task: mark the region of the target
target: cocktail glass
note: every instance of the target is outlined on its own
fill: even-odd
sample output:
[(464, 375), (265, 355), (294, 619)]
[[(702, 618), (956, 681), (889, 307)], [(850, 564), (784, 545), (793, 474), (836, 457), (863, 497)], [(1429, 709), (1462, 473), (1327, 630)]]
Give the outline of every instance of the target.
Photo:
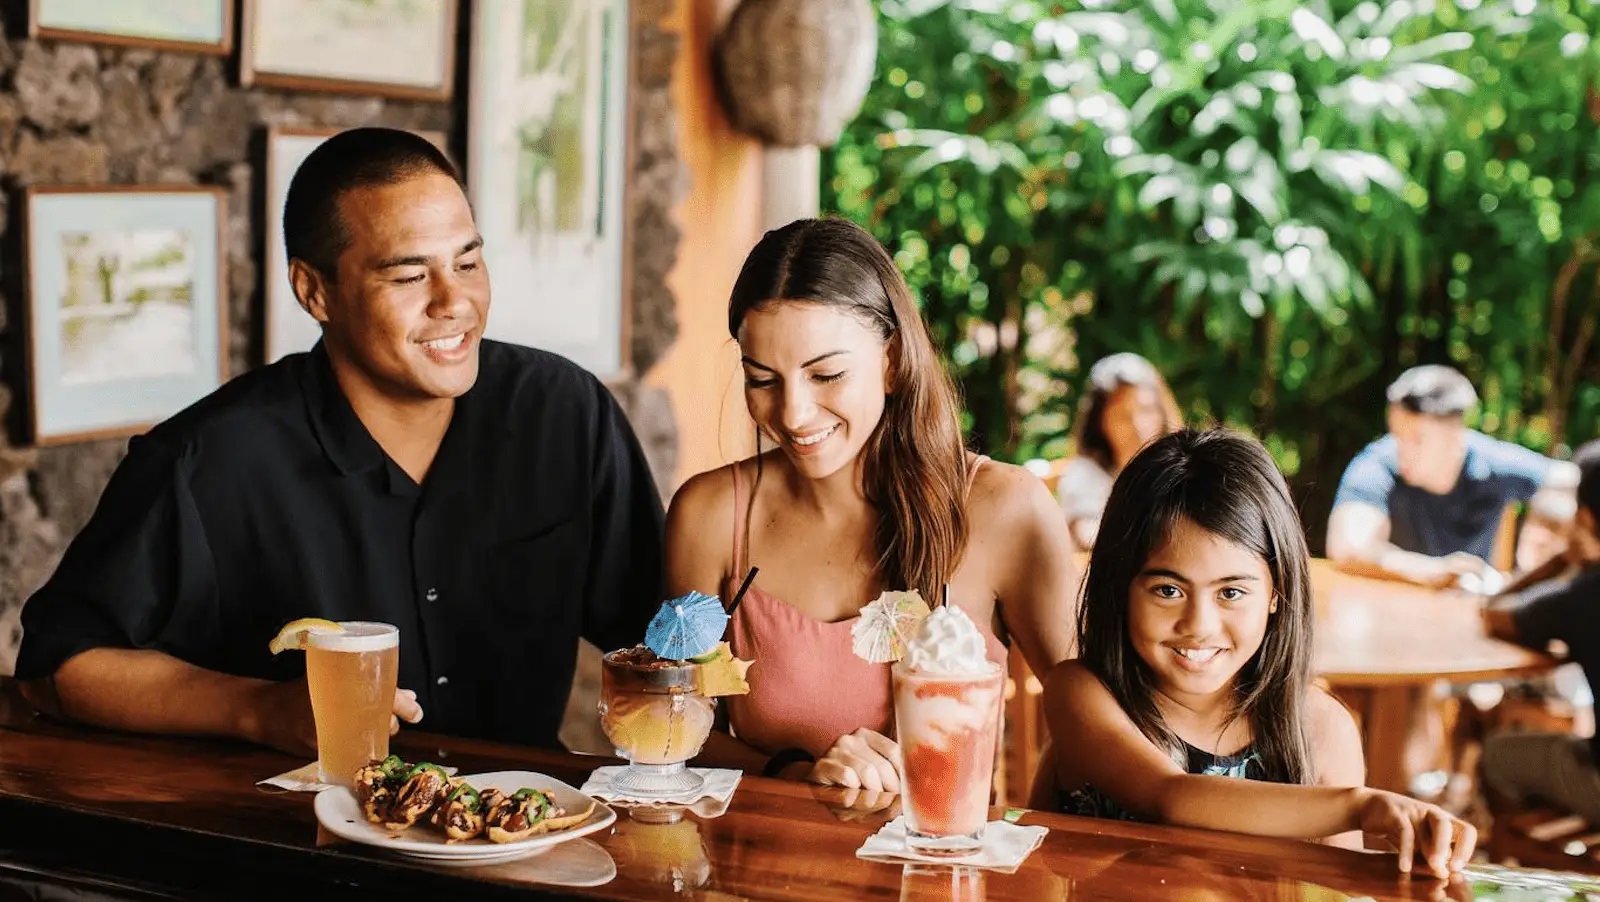
[(613, 791), (635, 797), (669, 797), (698, 792), (705, 781), (685, 764), (699, 753), (713, 727), (715, 700), (700, 694), (696, 664), (660, 659), (643, 646), (609, 652), (603, 659), (599, 709), (602, 729), (617, 751), (629, 764), (611, 780)]

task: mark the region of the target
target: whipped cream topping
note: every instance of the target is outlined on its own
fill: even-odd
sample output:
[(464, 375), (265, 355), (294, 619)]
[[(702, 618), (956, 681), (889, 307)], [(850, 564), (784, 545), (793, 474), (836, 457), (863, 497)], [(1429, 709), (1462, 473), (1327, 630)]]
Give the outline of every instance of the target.
[(908, 642), (903, 662), (910, 670), (921, 673), (951, 675), (987, 675), (993, 666), (986, 657), (987, 649), (984, 638), (968, 615), (957, 606), (946, 604), (936, 608), (923, 619)]

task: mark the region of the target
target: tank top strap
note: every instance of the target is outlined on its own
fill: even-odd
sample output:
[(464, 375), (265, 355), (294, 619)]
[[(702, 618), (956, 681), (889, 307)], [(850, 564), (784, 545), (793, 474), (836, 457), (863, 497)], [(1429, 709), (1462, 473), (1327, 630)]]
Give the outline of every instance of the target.
[(984, 463), (988, 462), (991, 458), (989, 456), (980, 454), (973, 461), (968, 471), (967, 478), (966, 490), (969, 495), (976, 478), (978, 472)]
[(731, 467), (734, 495), (734, 506), (732, 559), (734, 579), (738, 581), (745, 570), (744, 562), (745, 556), (744, 538), (745, 534), (744, 524), (746, 509), (742, 497), (742, 462), (737, 462)]

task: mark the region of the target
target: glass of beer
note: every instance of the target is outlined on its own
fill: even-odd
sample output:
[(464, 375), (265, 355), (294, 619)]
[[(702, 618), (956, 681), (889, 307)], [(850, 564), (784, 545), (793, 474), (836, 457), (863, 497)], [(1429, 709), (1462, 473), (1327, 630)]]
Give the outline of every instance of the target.
[(350, 787), (358, 770), (373, 761), (389, 755), (389, 729), (398, 677), (398, 628), (390, 624), (354, 621), (341, 623), (343, 632), (311, 632), (306, 639), (306, 671), (317, 736), (319, 779), (324, 783)]

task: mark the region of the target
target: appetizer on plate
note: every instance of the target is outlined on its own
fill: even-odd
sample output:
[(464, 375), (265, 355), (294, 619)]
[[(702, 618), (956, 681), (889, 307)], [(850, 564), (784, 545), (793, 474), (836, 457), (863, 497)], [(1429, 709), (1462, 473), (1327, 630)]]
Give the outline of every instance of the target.
[(448, 776), (440, 766), (425, 762), (412, 765), (394, 755), (358, 770), (355, 780), (356, 797), (368, 821), (397, 833), (423, 821), (443, 831), (449, 843), (485, 838), (494, 843), (509, 843), (575, 826), (587, 820), (595, 808), (592, 799), (582, 812), (567, 812), (556, 803), (555, 795), (546, 789), (522, 788), (510, 794), (493, 787), (480, 791), (462, 778)]

